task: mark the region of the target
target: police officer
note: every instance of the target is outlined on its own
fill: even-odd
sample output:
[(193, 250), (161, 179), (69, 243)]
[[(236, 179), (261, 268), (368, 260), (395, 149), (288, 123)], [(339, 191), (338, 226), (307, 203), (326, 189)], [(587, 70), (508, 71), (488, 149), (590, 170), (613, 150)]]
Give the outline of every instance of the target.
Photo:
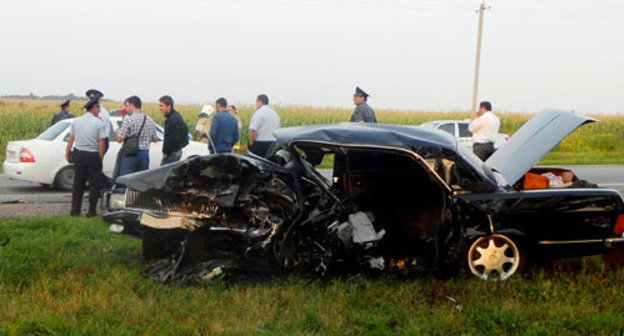
[[(111, 124), (110, 117), (110, 112), (103, 106), (102, 106), (100, 101), (100, 111), (99, 118), (104, 121), (104, 125), (106, 133), (105, 146), (107, 152), (109, 146), (109, 136)], [(101, 98), (105, 95), (100, 91), (96, 89), (91, 89), (86, 92), (86, 95), (89, 99), (98, 98), (101, 102)]]
[(98, 118), (100, 112), (99, 97), (88, 100), (84, 107), (88, 112), (74, 120), (70, 128), (70, 137), (66, 149), (66, 160), (74, 164), (75, 173), (72, 194), (71, 216), (79, 216), (81, 212), (82, 201), (86, 185), (87, 179), (89, 182), (89, 209), (86, 217), (92, 217), (96, 215), (96, 209), (100, 186), (100, 177), (102, 173), (102, 162), (105, 152), (105, 139), (106, 137), (105, 128), (102, 120)]
[(353, 101), (356, 107), (350, 120), (352, 122), (356, 122), (377, 123), (377, 121), (374, 110), (367, 104), (367, 100), (369, 95), (360, 88), (356, 87), (355, 93), (353, 97)]
[(73, 115), (69, 113), (70, 107), (70, 100), (66, 100), (60, 105), (61, 109), (61, 111), (53, 116), (53, 117), (49, 126), (51, 127), (52, 126), (58, 122), (65, 119), (74, 118), (74, 116)]
[[(85, 94), (89, 99), (98, 99), (100, 107), (100, 112), (98, 118), (102, 120), (104, 125), (105, 133), (105, 154), (108, 150), (110, 145), (110, 133), (111, 127), (110, 112), (100, 103), (104, 95), (102, 92), (96, 89), (88, 89)], [(112, 184), (111, 180), (102, 172), (100, 179), (102, 184), (102, 188), (111, 188)]]

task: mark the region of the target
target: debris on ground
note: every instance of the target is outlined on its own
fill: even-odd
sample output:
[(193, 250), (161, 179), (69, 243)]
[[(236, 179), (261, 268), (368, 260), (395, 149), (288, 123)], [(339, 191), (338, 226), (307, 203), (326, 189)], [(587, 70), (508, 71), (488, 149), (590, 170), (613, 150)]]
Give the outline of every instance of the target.
[(433, 297), (436, 298), (440, 298), (444, 299), (453, 304), (453, 306), (458, 312), (462, 312), (463, 307), (462, 306), (462, 305), (458, 303), (456, 299), (439, 291), (434, 290), (433, 293)]
[(0, 204), (27, 204), (31, 203), (27, 200), (17, 199), (16, 200), (12, 200), (0, 202)]

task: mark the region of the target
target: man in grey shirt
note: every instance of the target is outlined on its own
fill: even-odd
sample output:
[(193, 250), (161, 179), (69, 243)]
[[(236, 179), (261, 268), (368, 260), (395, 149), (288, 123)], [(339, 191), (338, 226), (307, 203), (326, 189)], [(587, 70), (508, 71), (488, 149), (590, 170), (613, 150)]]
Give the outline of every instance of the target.
[(367, 104), (367, 100), (369, 95), (360, 88), (356, 86), (356, 91), (353, 98), (353, 101), (356, 107), (351, 117), (350, 122), (356, 122), (377, 123), (377, 121), (374, 110)]
[(100, 181), (100, 177), (102, 173), (102, 160), (105, 153), (105, 139), (107, 136), (103, 122), (98, 117), (100, 111), (99, 98), (92, 98), (84, 107), (88, 112), (73, 121), (70, 128), (70, 136), (66, 148), (66, 160), (74, 165), (75, 173), (72, 194), (71, 216), (79, 216), (81, 212), (82, 202), (87, 180), (89, 181), (89, 209), (86, 217), (92, 217), (96, 215), (97, 201), (99, 197)]

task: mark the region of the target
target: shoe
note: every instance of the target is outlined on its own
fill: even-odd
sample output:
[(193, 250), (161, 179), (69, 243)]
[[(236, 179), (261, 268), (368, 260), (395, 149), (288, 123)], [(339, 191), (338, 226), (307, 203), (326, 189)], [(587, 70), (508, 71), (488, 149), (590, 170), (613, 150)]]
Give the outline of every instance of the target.
[(95, 213), (90, 213), (86, 214), (86, 216), (87, 218), (91, 218), (97, 216), (97, 214)]

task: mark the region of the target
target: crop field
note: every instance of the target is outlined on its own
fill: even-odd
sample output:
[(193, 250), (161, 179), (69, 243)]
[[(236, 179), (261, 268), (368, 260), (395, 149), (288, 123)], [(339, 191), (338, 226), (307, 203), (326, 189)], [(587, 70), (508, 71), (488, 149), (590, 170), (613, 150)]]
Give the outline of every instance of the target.
[(52, 217), (3, 220), (0, 224), (0, 335), (360, 335), (558, 335), (562, 334), (599, 335), (624, 335), (624, 269), (604, 264), (599, 257), (558, 261), (536, 267), (505, 282), (484, 282), (464, 274), (448, 279), (429, 276), (413, 279), (386, 278), (368, 279), (332, 279), (317, 281), (295, 278), (279, 279), (261, 283), (235, 283), (219, 282), (203, 287), (184, 287), (177, 285), (156, 283), (142, 277), (140, 272), (145, 265), (140, 259), (141, 249), (139, 240), (109, 233), (102, 219)]
[[(584, 126), (567, 138), (540, 163), (544, 164), (593, 164), (624, 163), (624, 116), (596, 116), (601, 122)], [(6, 142), (13, 140), (31, 139), (46, 129), (54, 113), (58, 112), (58, 101), (0, 99), (0, 160), (4, 161)], [(281, 117), (283, 127), (313, 124), (331, 123), (348, 121), (353, 109), (321, 108), (298, 106), (273, 106)], [(376, 112), (380, 123), (416, 125), (428, 121), (442, 119), (470, 119), (470, 114), (465, 112), (397, 111), (378, 109)], [(501, 118), (501, 132), (511, 134), (530, 118), (529, 114), (514, 114), (496, 111)], [(175, 106), (183, 115), (192, 131), (197, 120), (201, 107), (196, 105), (180, 105)], [(251, 106), (239, 106), (239, 115), (243, 125), (243, 130), (247, 129), (253, 110)], [(155, 104), (145, 104), (144, 110), (160, 124), (164, 125), (164, 118)], [(85, 112), (79, 108), (85, 103), (77, 101), (72, 104), (71, 114), (80, 115)], [(107, 102), (103, 105), (110, 110), (121, 108), (123, 104), (116, 102)], [(248, 131), (241, 134), (243, 147), (248, 143)]]

